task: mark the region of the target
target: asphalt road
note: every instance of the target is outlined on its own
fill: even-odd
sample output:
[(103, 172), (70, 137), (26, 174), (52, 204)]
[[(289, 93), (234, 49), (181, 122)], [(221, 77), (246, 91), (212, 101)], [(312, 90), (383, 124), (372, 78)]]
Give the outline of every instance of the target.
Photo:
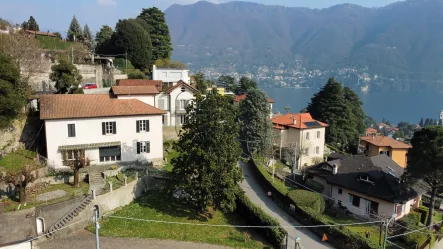
[(311, 232), (306, 228), (297, 229), (293, 227), (286, 228), (286, 226), (296, 226), (301, 225), (275, 203), (267, 194), (261, 186), (254, 178), (249, 165), (239, 161), (240, 166), (243, 170), (244, 180), (241, 184), (241, 187), (252, 202), (263, 209), (267, 213), (278, 220), (288, 233), (289, 237), (288, 248), (295, 249), (295, 238), (298, 237), (301, 239), (301, 249), (324, 249), (335, 248), (325, 242), (322, 242), (320, 238)]

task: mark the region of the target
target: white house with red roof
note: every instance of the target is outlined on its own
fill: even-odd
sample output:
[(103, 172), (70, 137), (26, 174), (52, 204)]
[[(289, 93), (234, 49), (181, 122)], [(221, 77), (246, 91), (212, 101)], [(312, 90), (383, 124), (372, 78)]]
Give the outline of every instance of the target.
[(319, 162), (323, 161), (325, 144), (325, 129), (328, 125), (322, 122), (316, 120), (308, 113), (293, 114), (290, 113), (278, 116), (272, 118), (273, 127), (277, 138), (274, 140), (274, 144), (280, 148), (280, 158), (282, 158), (282, 149), (286, 148), (293, 151), (300, 156), (298, 161), (296, 164), (299, 170), (303, 167), (313, 165)]
[[(83, 95), (67, 95), (61, 94), (40, 96), (40, 119), (45, 121), (46, 143), (48, 164), (55, 168), (60, 168), (69, 164), (69, 161), (84, 159), (92, 165), (109, 164), (120, 162), (146, 161), (155, 163), (163, 159), (163, 140), (162, 117), (166, 112), (151, 105), (152, 101), (151, 95), (153, 91), (159, 91), (155, 88), (143, 87), (136, 91), (132, 88), (120, 87), (114, 88), (110, 94)], [(147, 99), (134, 97), (133, 92), (137, 92)]]

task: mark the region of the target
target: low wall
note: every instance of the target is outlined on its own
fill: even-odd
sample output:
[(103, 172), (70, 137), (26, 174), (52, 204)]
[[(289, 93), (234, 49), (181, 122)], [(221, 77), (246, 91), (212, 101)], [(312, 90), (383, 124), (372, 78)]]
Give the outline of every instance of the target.
[(35, 212), (35, 218), (43, 218), (44, 222), (44, 229), (45, 231), (54, 224), (63, 216), (75, 207), (79, 205), (83, 199), (84, 198), (77, 198), (75, 199), (69, 200), (64, 202), (45, 206), (37, 208)]
[(0, 248), (5, 249), (31, 249), (32, 247), (31, 242), (25, 242), (21, 243), (12, 245), (4, 246), (0, 246)]
[(3, 214), (0, 214), (0, 245), (10, 243), (14, 243), (18, 241), (23, 241), (29, 238), (36, 237), (35, 211), (34, 207), (27, 209), (11, 212)]

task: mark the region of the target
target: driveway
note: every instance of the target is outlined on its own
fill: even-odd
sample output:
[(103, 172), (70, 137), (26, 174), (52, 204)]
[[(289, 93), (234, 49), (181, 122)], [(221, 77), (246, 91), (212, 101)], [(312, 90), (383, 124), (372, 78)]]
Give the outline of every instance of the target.
[[(261, 186), (254, 178), (249, 165), (239, 161), (240, 166), (243, 170), (244, 180), (240, 185), (241, 187), (252, 202), (263, 209), (267, 213), (278, 220), (282, 226), (297, 226), (302, 225), (296, 221), (273, 201), (267, 195)], [(289, 248), (295, 248), (295, 238), (300, 236), (301, 242), (301, 249), (320, 249), (335, 248), (327, 243), (321, 241), (321, 239), (306, 228), (297, 229), (292, 227), (285, 227), (285, 229), (288, 233), (289, 237)]]
[[(138, 249), (143, 248), (158, 249), (169, 248), (192, 249), (230, 249), (227, 247), (198, 243), (167, 240), (146, 239), (134, 238), (100, 237), (100, 249)], [(79, 248), (89, 249), (96, 248), (95, 235), (86, 231), (82, 231), (72, 235), (42, 242), (32, 249), (66, 249)]]

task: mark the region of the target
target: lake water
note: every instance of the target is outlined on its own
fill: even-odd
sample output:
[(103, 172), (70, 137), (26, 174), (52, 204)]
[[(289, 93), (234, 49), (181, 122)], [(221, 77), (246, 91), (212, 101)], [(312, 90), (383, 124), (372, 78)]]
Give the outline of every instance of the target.
[[(363, 107), (365, 114), (374, 118), (379, 122), (384, 118), (392, 123), (397, 123), (401, 121), (406, 121), (417, 124), (422, 117), (427, 118), (439, 118), (440, 112), (443, 108), (443, 94), (436, 92), (369, 92), (365, 93), (360, 91), (356, 91), (364, 104)], [(297, 113), (309, 103), (312, 97), (320, 89), (308, 88), (263, 88), (264, 91), (267, 92), (269, 97), (275, 100), (273, 111), (285, 112), (285, 107), (288, 105), (293, 113)]]

